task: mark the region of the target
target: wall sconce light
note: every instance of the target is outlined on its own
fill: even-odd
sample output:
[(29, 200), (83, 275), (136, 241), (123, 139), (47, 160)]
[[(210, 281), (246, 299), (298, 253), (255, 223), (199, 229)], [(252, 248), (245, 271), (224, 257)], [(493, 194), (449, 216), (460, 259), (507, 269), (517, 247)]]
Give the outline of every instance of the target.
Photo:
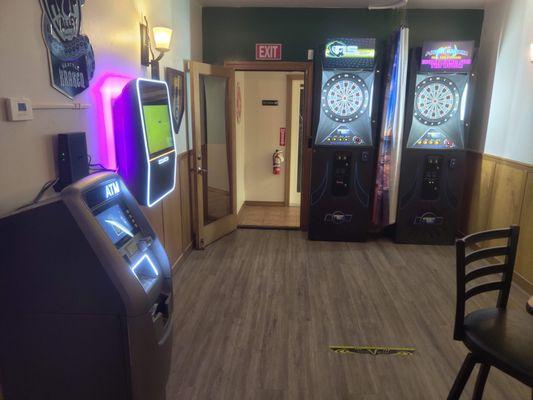
[[(166, 52), (170, 50), (170, 44), (172, 36), (172, 29), (165, 27), (154, 27), (153, 30), (154, 45), (159, 54), (157, 57), (155, 57), (151, 44), (147, 20), (145, 16), (145, 24), (140, 23), (141, 47), (141, 64), (145, 66), (151, 66), (151, 75), (152, 79), (159, 79), (159, 62), (163, 57)], [(150, 54), (152, 59), (150, 61)]]
[(532, 62), (533, 64), (533, 41), (531, 44), (530, 42), (529, 49), (529, 56), (530, 62)]

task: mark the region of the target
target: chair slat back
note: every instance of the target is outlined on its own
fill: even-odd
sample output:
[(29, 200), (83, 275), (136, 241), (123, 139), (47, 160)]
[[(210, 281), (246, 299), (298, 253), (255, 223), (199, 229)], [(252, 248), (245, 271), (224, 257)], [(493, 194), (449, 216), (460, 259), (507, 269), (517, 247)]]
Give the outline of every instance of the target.
[[(516, 256), (519, 234), (519, 227), (514, 225), (509, 228), (486, 231), (469, 235), (456, 241), (456, 258), (457, 268), (456, 272), (457, 282), (457, 297), (454, 334), (455, 340), (461, 340), (464, 335), (464, 319), (467, 300), (481, 293), (492, 291), (499, 291), (497, 303), (497, 308), (506, 308), (509, 296)], [(507, 239), (506, 245), (480, 249), (466, 253), (467, 246), (476, 246), (480, 242), (494, 239)], [(504, 263), (490, 263), (466, 273), (466, 266), (474, 262), (504, 255)], [(471, 282), (478, 278), (502, 273), (501, 280), (481, 284), (466, 290), (466, 283)]]

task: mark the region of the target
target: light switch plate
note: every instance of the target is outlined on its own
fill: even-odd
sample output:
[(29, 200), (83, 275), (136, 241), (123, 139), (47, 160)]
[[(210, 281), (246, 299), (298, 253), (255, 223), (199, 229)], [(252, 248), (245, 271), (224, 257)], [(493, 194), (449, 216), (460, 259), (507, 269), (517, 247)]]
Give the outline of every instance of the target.
[(8, 121), (22, 121), (29, 120), (33, 119), (33, 112), (32, 105), (30, 100), (26, 98), (6, 98), (6, 108)]

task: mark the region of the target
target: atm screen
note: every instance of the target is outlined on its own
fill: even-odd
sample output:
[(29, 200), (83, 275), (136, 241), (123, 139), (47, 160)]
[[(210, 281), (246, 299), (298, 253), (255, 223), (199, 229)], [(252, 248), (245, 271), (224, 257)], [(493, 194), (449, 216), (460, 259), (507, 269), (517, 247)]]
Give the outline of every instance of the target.
[(108, 208), (107, 208), (95, 215), (96, 218), (110, 239), (115, 245), (125, 238), (134, 236), (136, 232), (131, 219), (127, 217), (122, 208), (119, 204), (116, 204)]
[(153, 155), (162, 151), (173, 147), (172, 129), (168, 107), (165, 103), (164, 105), (157, 104), (155, 105), (143, 105), (143, 112), (147, 141), (150, 155)]

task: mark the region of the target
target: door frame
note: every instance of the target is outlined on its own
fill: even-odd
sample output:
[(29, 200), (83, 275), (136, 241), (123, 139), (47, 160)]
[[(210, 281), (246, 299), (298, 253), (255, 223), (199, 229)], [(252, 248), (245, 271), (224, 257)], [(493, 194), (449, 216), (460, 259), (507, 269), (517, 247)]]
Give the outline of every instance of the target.
[[(193, 155), (192, 170), (194, 186), (194, 228), (196, 249), (202, 249), (219, 238), (235, 230), (237, 226), (236, 209), (236, 172), (235, 165), (236, 147), (234, 111), (235, 93), (235, 81), (234, 70), (225, 66), (207, 64), (195, 61), (188, 61), (188, 68), (191, 84), (190, 88), (191, 108), (191, 128), (193, 145), (192, 149)], [(203, 185), (205, 177), (202, 167), (203, 158), (201, 140), (197, 131), (202, 125), (200, 99), (195, 91), (200, 89), (200, 74), (220, 76), (227, 78), (226, 93), (227, 98), (226, 105), (226, 121), (228, 164), (228, 174), (230, 190), (230, 206), (231, 214), (209, 224), (205, 226), (204, 219), (204, 197), (199, 195), (199, 182)]]
[(292, 151), (292, 133), (292, 98), (294, 94), (292, 89), (293, 81), (304, 81), (304, 74), (294, 74), (292, 75), (287, 75), (287, 92), (286, 115), (286, 138), (285, 161), (286, 165), (285, 182), (285, 206), (290, 206), (291, 175)]
[[(307, 230), (309, 223), (309, 209), (311, 169), (312, 150), (309, 145), (312, 135), (312, 111), (313, 89), (313, 62), (269, 61), (226, 61), (223, 66), (232, 68), (236, 71), (265, 71), (288, 72), (301, 72), (304, 76), (304, 128), (304, 144), (302, 166), (302, 184), (300, 212), (300, 230)], [(236, 118), (233, 115), (232, 119)]]

